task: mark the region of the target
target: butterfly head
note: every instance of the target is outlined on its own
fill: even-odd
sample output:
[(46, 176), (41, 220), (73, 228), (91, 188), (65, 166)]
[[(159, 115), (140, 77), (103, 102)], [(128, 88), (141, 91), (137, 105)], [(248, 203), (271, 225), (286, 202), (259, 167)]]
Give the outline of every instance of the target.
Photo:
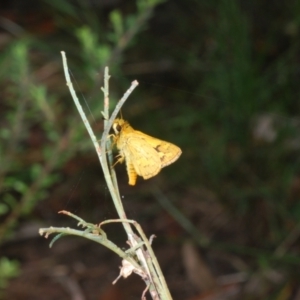
[(122, 120), (124, 119), (117, 119), (119, 118), (115, 119), (112, 126), (114, 131), (116, 135), (119, 135), (122, 129), (122, 128), (126, 122), (127, 121)]

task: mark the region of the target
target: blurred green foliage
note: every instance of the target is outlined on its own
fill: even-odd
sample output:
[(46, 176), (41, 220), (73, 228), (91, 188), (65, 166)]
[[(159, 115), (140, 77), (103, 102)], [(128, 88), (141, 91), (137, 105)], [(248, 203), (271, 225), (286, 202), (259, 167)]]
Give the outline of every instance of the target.
[[(49, 189), (61, 179), (59, 171), (66, 162), (79, 151), (84, 151), (91, 148), (90, 142), (86, 139), (84, 126), (79, 122), (77, 112), (70, 113), (70, 104), (63, 103), (62, 99), (68, 97), (68, 89), (61, 90), (60, 86), (65, 86), (65, 80), (62, 75), (55, 79), (55, 88), (49, 87), (48, 76), (54, 76), (57, 71), (62, 69), (57, 65), (56, 60), (60, 61), (60, 55), (58, 47), (63, 45), (69, 50), (68, 44), (72, 38), (77, 38), (77, 51), (66, 51), (73, 64), (72, 57), (81, 60), (76, 65), (81, 71), (81, 77), (77, 80), (82, 85), (81, 92), (90, 91), (90, 97), (96, 97), (91, 84), (95, 81), (95, 70), (102, 72), (105, 66), (113, 64), (115, 71), (120, 69), (119, 63), (124, 51), (130, 42), (150, 16), (153, 9), (161, 1), (139, 0), (138, 10), (133, 14), (127, 17), (117, 10), (112, 11), (107, 21), (113, 25), (110, 30), (103, 29), (104, 34), (98, 35), (95, 29), (99, 24), (96, 17), (92, 14), (86, 15), (88, 21), (85, 25), (78, 23), (78, 10), (67, 1), (52, 1), (48, 3), (58, 12), (57, 19), (62, 29), (69, 30), (66, 40), (59, 34), (56, 42), (50, 43), (29, 34), (13, 39), (7, 44), (1, 57), (0, 77), (3, 100), (1, 104), (3, 115), (1, 119), (0, 136), (0, 155), (1, 159), (0, 180), (0, 217), (4, 220), (0, 226), (0, 243), (12, 234), (22, 216), (31, 214), (38, 202), (44, 200), (48, 195)], [(0, 267), (0, 288), (5, 289), (8, 279), (17, 275), (17, 264), (2, 257)], [(102, 103), (97, 99), (97, 103), (90, 105), (94, 122), (101, 117), (101, 109)], [(62, 19), (64, 14), (72, 18), (71, 25)], [(59, 117), (67, 113), (66, 119)], [(56, 59), (51, 59), (49, 55), (54, 55)], [(98, 85), (102, 84), (100, 75)], [(102, 36), (101, 42), (97, 36)]]
[[(67, 119), (59, 119), (59, 116), (65, 113), (70, 104), (65, 104), (60, 100), (68, 94), (67, 88), (63, 91), (58, 87), (51, 89), (37, 76), (43, 71), (39, 64), (47, 64), (33, 55), (35, 50), (42, 56), (49, 55), (53, 49), (49, 49), (47, 54), (35, 49), (45, 49), (43, 42), (28, 36), (14, 40), (7, 45), (5, 53), (1, 58), (2, 67), (0, 71), (4, 100), (2, 105), (5, 112), (2, 122), (1, 131), (1, 155), (2, 161), (0, 177), (2, 202), (0, 211), (2, 215), (9, 213), (0, 229), (0, 237), (3, 238), (22, 215), (30, 213), (37, 203), (46, 197), (48, 189), (61, 178), (58, 171), (63, 164), (79, 150), (91, 146), (88, 140), (84, 138), (85, 130), (78, 120), (78, 115), (68, 113)], [(108, 20), (112, 25), (100, 42), (93, 26), (98, 25), (96, 16), (87, 18), (91, 22), (81, 26), (76, 24), (79, 20), (75, 7), (66, 1), (60, 2), (51, 1), (50, 5), (60, 13), (65, 13), (73, 18), (72, 26), (67, 23), (60, 24), (63, 29), (72, 27), (76, 29), (68, 37), (76, 37), (80, 51), (70, 51), (70, 59), (73, 55), (80, 56), (82, 62), (76, 65), (81, 69), (81, 75), (85, 82), (81, 91), (92, 90), (91, 84), (95, 79), (95, 70), (102, 71), (105, 66), (111, 62), (115, 70), (121, 68), (118, 64), (124, 50), (141, 27), (148, 19), (153, 9), (161, 1), (139, 0), (137, 12), (128, 16), (123, 16), (120, 11), (115, 10), (110, 13)], [(101, 118), (101, 102), (98, 98), (99, 92), (97, 92), (97, 104), (90, 106), (94, 120)], [(49, 70), (55, 73), (58, 68), (55, 61), (48, 61), (49, 65), (55, 70)], [(65, 81), (61, 76), (59, 85), (63, 86)], [(42, 140), (33, 140), (38, 136)], [(54, 56), (59, 57), (58, 50)], [(59, 37), (60, 42), (64, 37)], [(93, 91), (89, 93), (93, 96)], [(35, 153), (33, 148), (37, 149)]]
[[(252, 246), (275, 253), (279, 248), (281, 255), (299, 253), (299, 243), (296, 238), (291, 244), (284, 244), (292, 234), (296, 234), (300, 219), (299, 190), (300, 111), (299, 68), (300, 47), (299, 43), (300, 7), (298, 2), (275, 3), (272, 7), (258, 0), (247, 3), (238, 0), (190, 1), (137, 1), (118, 7), (94, 9), (84, 1), (74, 6), (70, 1), (43, 1), (55, 20), (55, 33), (38, 37), (28, 32), (10, 40), (0, 57), (0, 77), (2, 92), (1, 111), (5, 112), (1, 119), (0, 136), (1, 167), (0, 172), (0, 214), (5, 221), (0, 227), (0, 236), (8, 236), (21, 217), (30, 213), (38, 202), (46, 198), (51, 187), (61, 179), (60, 168), (78, 152), (85, 153), (91, 149), (91, 144), (72, 104), (62, 74), (59, 50), (65, 50), (77, 83), (78, 91), (82, 92), (92, 112), (94, 125), (100, 122), (102, 101), (99, 97), (104, 65), (109, 65), (112, 76), (111, 101), (112, 106), (125, 90), (132, 78), (139, 80), (140, 86), (123, 108), (124, 118), (129, 119), (133, 127), (155, 136), (174, 142), (182, 148), (183, 154), (179, 161), (163, 172), (169, 189), (179, 190), (174, 197), (184, 212), (184, 196), (191, 188), (204, 188), (212, 192), (227, 211), (240, 235), (231, 234), (227, 242)], [(259, 268), (272, 263), (263, 255), (254, 262)]]
[(2, 257), (0, 260), (0, 297), (3, 296), (3, 293), (8, 283), (8, 280), (12, 278), (17, 277), (19, 274), (19, 263), (16, 261), (7, 259), (6, 257)]

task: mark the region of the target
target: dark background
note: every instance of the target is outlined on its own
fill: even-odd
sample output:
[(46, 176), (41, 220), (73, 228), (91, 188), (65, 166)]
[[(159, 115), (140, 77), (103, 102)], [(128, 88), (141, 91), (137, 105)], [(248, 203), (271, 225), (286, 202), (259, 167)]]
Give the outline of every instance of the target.
[[(13, 0), (0, 3), (0, 217), (0, 299), (140, 299), (145, 284), (136, 274), (111, 285), (119, 273), (120, 259), (107, 249), (82, 238), (68, 237), (58, 240), (50, 250), (50, 241), (38, 236), (38, 228), (51, 226), (76, 227), (76, 222), (56, 212), (65, 209), (94, 224), (116, 216), (95, 151), (69, 94), (63, 74), (60, 51), (65, 50), (75, 89), (94, 130), (100, 139), (103, 127), (101, 112), (103, 108), (103, 72), (106, 65), (110, 68), (110, 103), (112, 109), (135, 78), (140, 83), (122, 108), (123, 117), (136, 129), (180, 146), (183, 152), (180, 159), (146, 182), (139, 177), (136, 187), (129, 187), (124, 164), (116, 167), (121, 193), (128, 216), (141, 224), (147, 236), (156, 235), (153, 246), (174, 299), (299, 299), (300, 176), (299, 171), (300, 130), (299, 102), (300, 48), (299, 41), (300, 1), (260, 1), (216, 0), (212, 1), (180, 0), (159, 2), (110, 0), (68, 0), (21, 1)], [(120, 225), (108, 225), (105, 229), (109, 237), (121, 247), (127, 247), (125, 233)]]

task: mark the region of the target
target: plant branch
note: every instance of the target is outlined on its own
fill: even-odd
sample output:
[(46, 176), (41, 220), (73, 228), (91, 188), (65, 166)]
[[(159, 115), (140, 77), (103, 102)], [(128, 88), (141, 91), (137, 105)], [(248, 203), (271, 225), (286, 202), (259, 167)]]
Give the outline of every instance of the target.
[[(128, 220), (123, 206), (117, 184), (117, 182), (112, 165), (112, 156), (109, 136), (109, 132), (114, 121), (122, 106), (138, 84), (138, 81), (133, 81), (130, 88), (126, 92), (118, 103), (109, 119), (109, 79), (108, 68), (105, 69), (104, 84), (102, 90), (104, 94), (104, 109), (103, 114), (105, 118), (104, 125), (104, 130), (101, 138), (101, 142), (100, 146), (86, 117), (77, 97), (69, 75), (65, 53), (62, 51), (63, 66), (67, 84), (75, 104), (86, 127), (96, 150), (101, 166), (103, 170), (105, 179), (113, 201), (122, 224), (127, 234), (128, 241), (130, 245), (131, 249), (135, 249), (135, 253), (138, 259), (142, 271), (136, 268), (133, 270), (142, 277), (146, 284), (153, 299), (172, 299), (165, 281), (150, 244), (140, 226), (134, 221)], [(130, 225), (131, 224), (135, 225), (148, 251), (146, 252), (140, 239), (135, 234)], [(107, 158), (106, 153), (108, 153), (109, 160), (107, 163)]]

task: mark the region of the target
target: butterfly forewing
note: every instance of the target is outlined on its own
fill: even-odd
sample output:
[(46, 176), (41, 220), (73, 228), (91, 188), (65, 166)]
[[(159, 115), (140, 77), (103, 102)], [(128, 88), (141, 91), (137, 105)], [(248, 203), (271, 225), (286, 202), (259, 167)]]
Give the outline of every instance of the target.
[(141, 139), (142, 138), (158, 152), (161, 162), (161, 167), (164, 167), (169, 165), (178, 159), (182, 152), (180, 148), (173, 144), (153, 137), (145, 134), (139, 131), (135, 131), (135, 133), (139, 135)]

